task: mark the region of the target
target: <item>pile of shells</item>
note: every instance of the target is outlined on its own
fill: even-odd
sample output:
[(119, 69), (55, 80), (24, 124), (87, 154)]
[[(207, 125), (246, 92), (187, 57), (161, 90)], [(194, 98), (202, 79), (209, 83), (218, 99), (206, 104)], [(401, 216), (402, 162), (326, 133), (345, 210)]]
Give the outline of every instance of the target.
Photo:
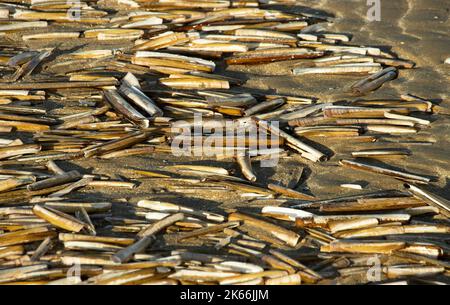
[[(448, 115), (449, 111), (425, 98), (407, 94), (394, 99), (325, 102), (296, 95), (280, 95), (246, 90), (241, 79), (223, 75), (223, 65), (259, 65), (279, 61), (293, 61), (292, 74), (301, 77), (306, 74), (356, 75), (362, 79), (350, 85), (350, 92), (361, 97), (395, 79), (403, 69), (414, 68), (414, 63), (377, 48), (353, 45), (349, 35), (331, 32), (323, 27), (333, 19), (321, 14), (291, 13), (295, 0), (160, 0), (144, 1), (122, 0), (79, 1), (76, 5), (57, 0), (6, 1), (0, 3), (0, 229), (0, 284), (288, 284), (447, 283), (449, 274), (450, 202), (429, 189), (435, 177), (405, 171), (377, 161), (411, 157), (412, 151), (402, 148), (373, 148), (372, 143), (413, 141), (417, 144), (434, 144), (415, 137), (432, 123), (430, 115)], [(267, 183), (255, 174), (252, 163), (298, 156), (306, 162), (332, 162), (333, 154), (328, 148), (335, 140), (363, 143), (368, 148), (354, 151), (338, 165), (404, 181), (404, 188), (329, 199), (316, 198), (313, 190), (298, 190), (297, 183)], [(251, 214), (241, 207), (213, 212), (208, 208), (192, 207), (154, 197), (133, 202), (84, 196), (83, 189), (94, 189), (99, 192), (134, 188), (144, 180), (155, 185), (163, 181), (170, 184), (170, 191), (184, 198), (198, 190), (220, 193), (222, 203), (234, 196), (259, 201), (263, 208)], [(92, 173), (87, 169), (64, 170), (62, 165), (86, 159), (119, 161), (130, 156), (172, 155), (175, 143), (190, 144), (189, 153), (205, 160), (233, 162), (239, 167), (242, 175), (220, 166), (185, 163), (151, 168), (129, 169), (132, 176), (123, 178)], [(85, 48), (60, 48), (58, 42), (67, 40), (75, 46), (89, 45)], [(364, 186), (347, 182), (341, 186), (359, 190)]]

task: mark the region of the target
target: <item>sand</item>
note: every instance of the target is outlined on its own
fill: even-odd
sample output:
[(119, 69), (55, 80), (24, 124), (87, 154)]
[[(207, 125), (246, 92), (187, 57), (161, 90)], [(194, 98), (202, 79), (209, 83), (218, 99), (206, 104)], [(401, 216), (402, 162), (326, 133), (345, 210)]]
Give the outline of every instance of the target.
[[(400, 94), (409, 93), (430, 99), (449, 109), (448, 92), (450, 65), (443, 62), (450, 55), (448, 29), (449, 1), (411, 0), (382, 1), (381, 22), (369, 22), (366, 17), (368, 7), (365, 0), (313, 0), (297, 2), (311, 9), (296, 6), (295, 11), (304, 11), (336, 14), (334, 23), (330, 27), (333, 31), (353, 34), (353, 43), (369, 46), (381, 46), (403, 58), (415, 61), (418, 66), (414, 69), (401, 71), (398, 79), (388, 83), (364, 99), (399, 98)], [(279, 166), (272, 168), (262, 168), (256, 163), (254, 167), (259, 182), (264, 183), (283, 181), (287, 182), (298, 179), (298, 173), (305, 170), (297, 189), (307, 191), (322, 199), (388, 189), (402, 189), (402, 183), (393, 179), (340, 167), (337, 162), (343, 158), (349, 158), (352, 150), (364, 148), (406, 147), (414, 153), (405, 159), (389, 160), (390, 165), (416, 173), (438, 177), (434, 189), (443, 196), (450, 199), (450, 161), (449, 137), (450, 117), (441, 115), (432, 117), (431, 128), (422, 130), (418, 137), (436, 141), (432, 146), (379, 143), (358, 145), (346, 142), (326, 145), (334, 154), (329, 162), (315, 164), (295, 156), (280, 161)], [(248, 79), (243, 90), (260, 90), (281, 94), (299, 95), (319, 98), (322, 102), (356, 99), (345, 91), (348, 86), (359, 80), (361, 76), (292, 76), (289, 71), (297, 62), (290, 61), (257, 66), (238, 66), (224, 67), (221, 73)], [(154, 198), (182, 203), (186, 205), (211, 210), (235, 207), (256, 208), (259, 203), (246, 201), (235, 195), (224, 197), (224, 192), (209, 189), (193, 194), (186, 194), (167, 191), (167, 185), (159, 179), (137, 179), (140, 183), (137, 188), (130, 190), (86, 188), (76, 196), (117, 201), (122, 197), (131, 203), (143, 198)], [(149, 155), (111, 160), (77, 160), (60, 163), (64, 169), (77, 168), (83, 173), (95, 173), (118, 177), (137, 178), (130, 174), (129, 168), (151, 170), (169, 164), (205, 164), (225, 167), (240, 177), (240, 171), (235, 163), (195, 159), (182, 159), (168, 155)], [(341, 188), (339, 184), (359, 182), (366, 186), (362, 191)], [(57, 43), (61, 49), (74, 47), (69, 41)], [(85, 49), (100, 48), (99, 44), (78, 46)], [(42, 44), (38, 42), (33, 42), (34, 47)], [(113, 43), (105, 47), (116, 47)]]
[[(381, 12), (381, 21), (368, 21), (366, 0), (325, 0), (321, 1), (298, 1), (306, 6), (311, 7), (321, 14), (333, 12), (336, 19), (330, 28), (336, 31), (353, 34), (353, 43), (369, 46), (383, 47), (403, 58), (413, 60), (417, 65), (415, 69), (401, 71), (398, 79), (387, 84), (375, 92), (364, 97), (366, 99), (398, 98), (402, 94), (409, 93), (431, 99), (445, 108), (450, 106), (449, 95), (450, 65), (443, 63), (449, 55), (450, 38), (448, 34), (449, 24), (449, 11), (450, 3), (446, 1), (415, 0), (382, 1)], [(293, 61), (248, 68), (244, 72), (250, 74), (246, 86), (276, 92), (280, 94), (293, 94), (317, 97), (324, 102), (340, 100), (354, 100), (355, 98), (344, 91), (361, 77), (355, 76), (323, 76), (309, 75), (293, 77), (287, 74), (292, 67)], [(395, 160), (389, 163), (405, 170), (439, 177), (435, 191), (450, 199), (450, 116), (434, 116), (430, 129), (422, 130), (419, 135), (436, 141), (433, 146), (391, 144), (381, 143), (372, 144), (372, 148), (403, 147), (410, 149), (414, 155), (405, 159)], [(349, 195), (360, 191), (348, 190), (338, 187), (342, 183), (361, 181), (369, 182), (365, 191), (401, 188), (401, 183), (395, 180), (336, 166), (338, 160), (347, 157), (349, 152), (360, 147), (368, 148), (367, 144), (360, 146), (343, 143), (329, 147), (337, 154), (327, 164), (303, 164), (311, 169), (312, 173), (306, 182), (313, 193), (319, 197), (329, 198), (338, 195)], [(234, 66), (227, 70), (237, 70)]]

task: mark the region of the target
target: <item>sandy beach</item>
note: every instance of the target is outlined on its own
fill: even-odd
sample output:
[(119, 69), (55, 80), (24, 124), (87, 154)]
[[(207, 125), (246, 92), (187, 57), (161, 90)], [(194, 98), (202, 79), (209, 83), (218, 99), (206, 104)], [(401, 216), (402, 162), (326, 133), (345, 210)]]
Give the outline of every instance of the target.
[[(438, 1), (382, 1), (381, 22), (369, 22), (366, 16), (368, 7), (364, 1), (306, 1), (304, 4), (323, 11), (336, 13), (336, 19), (331, 28), (353, 34), (353, 42), (368, 46), (383, 46), (400, 57), (410, 59), (417, 63), (416, 69), (402, 70), (399, 78), (364, 98), (373, 99), (397, 98), (402, 94), (409, 93), (429, 98), (439, 103), (444, 107), (449, 107), (448, 92), (450, 66), (443, 63), (449, 54), (448, 17), (448, 5)], [(307, 76), (295, 77), (287, 75), (293, 62), (283, 64), (276, 63), (246, 70), (251, 76), (246, 86), (275, 91), (282, 94), (293, 94), (318, 97), (325, 102), (343, 99), (356, 99), (344, 91), (358, 78), (348, 76), (336, 77)], [(421, 173), (440, 176), (439, 183), (441, 195), (450, 195), (449, 174), (449, 117), (444, 116), (431, 125), (431, 128), (420, 133), (425, 138), (433, 139), (437, 142), (431, 146), (404, 146), (414, 151), (411, 158), (395, 161), (398, 167)], [(337, 192), (346, 191), (335, 187), (341, 183), (362, 180), (369, 182), (368, 189), (373, 190), (399, 187), (394, 180), (388, 179), (377, 179), (375, 175), (358, 173), (343, 168), (307, 164), (313, 168), (313, 173), (308, 180), (308, 185), (320, 197), (331, 197)], [(343, 153), (334, 156), (332, 160), (338, 160), (357, 147), (348, 143), (339, 143), (334, 150)], [(377, 143), (373, 148), (390, 146), (383, 143)], [(274, 74), (277, 76), (261, 76)]]
[[(378, 142), (365, 143), (341, 138), (304, 140), (326, 153), (330, 159), (325, 162), (312, 162), (291, 151), (273, 167), (261, 167), (260, 162), (253, 162), (253, 170), (257, 178), (255, 184), (265, 188), (270, 183), (285, 185), (321, 200), (388, 190), (404, 190), (404, 182), (391, 177), (345, 167), (339, 164), (340, 159), (352, 159), (352, 153), (359, 150), (402, 148), (409, 151), (411, 155), (398, 158), (390, 158), (377, 161), (380, 165), (431, 178), (432, 182), (427, 189), (450, 201), (450, 103), (449, 99), (450, 65), (443, 62), (450, 57), (449, 15), (450, 1), (426, 0), (409, 0), (381, 1), (381, 21), (370, 21), (367, 16), (368, 6), (365, 0), (311, 0), (298, 2), (295, 6), (276, 6), (272, 8), (288, 13), (305, 13), (309, 15), (329, 16), (329, 22), (321, 24), (329, 33), (345, 33), (351, 35), (351, 45), (379, 48), (387, 54), (393, 54), (397, 58), (414, 61), (417, 65), (412, 69), (400, 69), (398, 78), (388, 82), (375, 91), (362, 96), (356, 96), (350, 92), (350, 86), (365, 77), (360, 75), (293, 75), (292, 69), (306, 63), (301, 59), (254, 65), (226, 65), (222, 60), (217, 65), (216, 74), (237, 78), (245, 81), (243, 85), (235, 90), (241, 92), (286, 95), (312, 98), (319, 103), (365, 100), (399, 100), (401, 95), (410, 94), (429, 100), (443, 108), (444, 113), (430, 115), (421, 113), (413, 115), (432, 121), (430, 125), (422, 126), (417, 134), (397, 136), (382, 136)], [(284, 204), (281, 200), (270, 201), (241, 194), (219, 186), (213, 187), (200, 181), (194, 185), (179, 183), (174, 179), (145, 177), (135, 171), (159, 171), (170, 165), (188, 164), (221, 167), (227, 169), (232, 176), (244, 178), (237, 163), (231, 159), (219, 160), (197, 157), (178, 157), (168, 153), (154, 153), (109, 159), (93, 158), (82, 158), (57, 162), (63, 171), (77, 170), (81, 173), (103, 176), (111, 179), (136, 183), (136, 188), (93, 187), (89, 185), (67, 196), (72, 200), (112, 202), (112, 214), (133, 218), (137, 214), (128, 214), (141, 199), (166, 201), (181, 204), (192, 209), (218, 213), (230, 213), (236, 210), (259, 214), (263, 206)], [(36, 31), (32, 29), (19, 34), (12, 34), (1, 45), (24, 45), (31, 49), (56, 47), (60, 53), (84, 50), (122, 48), (133, 42), (115, 41), (95, 41), (83, 37), (73, 40), (55, 41), (33, 40), (22, 42), (21, 35)], [(46, 99), (42, 106), (52, 115), (59, 116), (82, 112), (87, 110), (79, 105), (68, 107), (63, 102)], [(46, 77), (58, 60), (53, 55), (30, 77), (36, 80)], [(57, 30), (91, 29), (89, 25), (54, 25)], [(103, 219), (96, 219), (100, 224), (97, 234), (110, 235), (110, 228)], [(310, 250), (289, 249), (285, 252), (294, 257), (308, 256)], [(30, 143), (33, 139), (28, 133), (14, 133), (12, 138), (19, 136)], [(342, 183), (362, 185), (362, 190), (341, 187)], [(162, 241), (154, 247), (155, 252), (168, 249)], [(168, 237), (168, 246), (175, 248), (178, 244)], [(448, 227), (448, 218), (438, 219)], [(193, 250), (199, 243), (199, 239), (191, 244)], [(299, 229), (290, 223), (290, 228)]]
[[(418, 64), (415, 69), (401, 70), (400, 77), (362, 99), (377, 99), (398, 98), (402, 94), (409, 93), (432, 100), (447, 108), (449, 107), (448, 92), (450, 66), (443, 63), (450, 53), (448, 48), (450, 41), (448, 34), (448, 9), (440, 1), (407, 1), (383, 2), (380, 22), (366, 20), (368, 7), (364, 1), (329, 0), (331, 1), (299, 1), (299, 3), (314, 9), (320, 14), (334, 14), (335, 22), (329, 26), (330, 31), (349, 33), (353, 35), (352, 43), (370, 46), (381, 46), (403, 58), (412, 60)], [(300, 157), (282, 161), (281, 165), (274, 168), (255, 168), (256, 175), (264, 181), (289, 181), (291, 172), (303, 167), (308, 174), (306, 183), (299, 187), (308, 189), (319, 198), (332, 198), (338, 195), (351, 195), (359, 191), (340, 188), (340, 184), (360, 181), (367, 185), (364, 191), (370, 192), (387, 189), (402, 189), (402, 183), (390, 178), (379, 179), (377, 175), (340, 167), (337, 162), (354, 150), (368, 148), (367, 145), (335, 142), (330, 147), (333, 151), (334, 155), (329, 162), (321, 163), (304, 162)], [(244, 86), (250, 91), (261, 90), (265, 92), (318, 98), (321, 102), (330, 102), (340, 100), (355, 100), (359, 98), (346, 92), (349, 86), (361, 78), (357, 76), (322, 76), (318, 75), (292, 76), (290, 71), (297, 61), (288, 61), (255, 66), (236, 66), (224, 67), (223, 74), (241, 77), (248, 80)], [(450, 120), (449, 116), (442, 116), (428, 128), (421, 131), (417, 138), (436, 142), (430, 146), (389, 143), (373, 143), (371, 148), (403, 147), (412, 150), (413, 156), (391, 162), (395, 167), (417, 173), (438, 177), (436, 192), (448, 197), (450, 192), (449, 137)], [(148, 169), (167, 164), (188, 162), (167, 155), (161, 156), (154, 155), (121, 159), (120, 163), (100, 160), (81, 161), (80, 166), (93, 168), (98, 173), (126, 173), (126, 167)], [(222, 202), (220, 193), (206, 191), (198, 194), (199, 200), (191, 203), (195, 206), (201, 203), (202, 208), (226, 207), (230, 204), (249, 207), (252, 203), (229, 200)], [(151, 196), (148, 191), (162, 187), (159, 182), (155, 186), (153, 181), (145, 181), (137, 188), (130, 192), (113, 192), (103, 196), (118, 198), (125, 197), (132, 201)], [(198, 159), (190, 162), (221, 166), (239, 172), (238, 167), (227, 162), (214, 162)], [(191, 202), (191, 198), (182, 200), (177, 193), (172, 199)], [(294, 10), (302, 11), (301, 5)]]

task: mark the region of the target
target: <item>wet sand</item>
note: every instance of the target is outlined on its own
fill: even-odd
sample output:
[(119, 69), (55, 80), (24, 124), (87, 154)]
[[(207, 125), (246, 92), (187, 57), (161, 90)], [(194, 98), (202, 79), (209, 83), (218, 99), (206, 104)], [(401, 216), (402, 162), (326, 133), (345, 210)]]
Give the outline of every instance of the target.
[[(368, 22), (366, 1), (358, 0), (324, 0), (320, 1), (298, 1), (321, 12), (334, 13), (336, 18), (330, 29), (335, 31), (353, 34), (352, 43), (370, 46), (384, 47), (385, 51), (393, 52), (399, 56), (416, 62), (416, 69), (401, 70), (399, 78), (385, 85), (375, 92), (362, 98), (366, 99), (375, 99), (398, 98), (402, 94), (409, 93), (430, 99), (448, 109), (450, 105), (449, 97), (450, 65), (444, 63), (445, 59), (450, 56), (449, 15), (450, 3), (445, 1), (417, 0), (382, 1), (381, 12), (381, 21)], [(342, 143), (330, 147), (336, 154), (327, 164), (305, 164), (313, 171), (307, 183), (313, 193), (322, 198), (355, 193), (355, 191), (340, 188), (338, 184), (357, 181), (369, 182), (366, 191), (394, 188), (401, 188), (401, 183), (393, 179), (335, 166), (338, 160), (349, 156), (350, 151), (360, 148), (406, 147), (412, 151), (412, 156), (405, 159), (389, 161), (390, 164), (409, 171), (439, 177), (435, 191), (450, 199), (450, 116), (433, 116), (433, 122), (430, 129), (423, 129), (417, 136), (437, 141), (433, 146), (388, 144), (383, 143), (365, 144), (361, 146)], [(273, 90), (280, 94), (294, 94), (317, 97), (324, 102), (340, 100), (355, 100), (353, 96), (344, 91), (361, 77), (355, 76), (323, 76), (309, 75), (293, 77), (287, 74), (294, 63), (287, 62), (249, 68), (244, 70), (252, 75), (245, 86), (267, 90)], [(273, 74), (277, 76), (263, 76)]]
[[(314, 0), (297, 2), (311, 8), (305, 11), (336, 14), (329, 31), (353, 33), (352, 43), (357, 45), (380, 46), (402, 58), (413, 60), (418, 64), (415, 69), (401, 70), (399, 78), (390, 82), (364, 99), (398, 98), (402, 94), (409, 93), (430, 99), (449, 109), (448, 93), (450, 65), (443, 64), (445, 58), (450, 57), (448, 29), (449, 4), (433, 0), (410, 0), (382, 1), (381, 22), (369, 22), (366, 17), (368, 7), (365, 0)], [(333, 156), (329, 162), (316, 164), (302, 159), (294, 154), (290, 158), (281, 160), (279, 166), (272, 168), (262, 168), (256, 162), (254, 168), (261, 184), (298, 179), (298, 173), (303, 167), (304, 171), (298, 190), (307, 190), (319, 198), (328, 198), (387, 189), (402, 189), (402, 183), (395, 179), (340, 167), (337, 162), (343, 158), (349, 158), (351, 151), (364, 148), (406, 147), (412, 151), (412, 156), (397, 160), (389, 160), (389, 164), (408, 171), (438, 177), (434, 190), (450, 200), (450, 141), (449, 137), (450, 116), (434, 116), (431, 128), (422, 130), (417, 136), (426, 139), (433, 139), (437, 142), (432, 146), (381, 143), (364, 144), (343, 143), (339, 141), (326, 142), (325, 146), (332, 150)], [(222, 73), (248, 79), (244, 87), (250, 91), (261, 90), (274, 93), (315, 97), (324, 102), (340, 100), (355, 100), (354, 96), (345, 92), (348, 86), (359, 80), (362, 76), (292, 76), (290, 71), (296, 62), (290, 61), (258, 66), (233, 66), (224, 68)], [(182, 203), (189, 206), (210, 210), (235, 207), (250, 208), (258, 203), (248, 201), (228, 192), (226, 198), (223, 191), (206, 190), (193, 194), (169, 192), (164, 182), (158, 179), (139, 179), (140, 186), (132, 190), (86, 188), (76, 196), (113, 200), (124, 198), (131, 203), (143, 198), (153, 198)], [(111, 160), (78, 160), (60, 163), (63, 169), (77, 168), (83, 173), (96, 173), (119, 177), (134, 178), (129, 169), (151, 170), (167, 164), (184, 164), (189, 163), (222, 166), (234, 172), (237, 177), (241, 175), (236, 163), (196, 159), (182, 159), (168, 155), (149, 155)], [(358, 181), (368, 185), (363, 191), (343, 189), (338, 185)], [(304, 11), (300, 5), (294, 11)]]
[[(431, 99), (445, 108), (450, 108), (448, 96), (450, 66), (443, 63), (450, 54), (449, 21), (449, 5), (445, 6), (442, 1), (422, 0), (382, 1), (381, 22), (369, 22), (366, 17), (368, 7), (365, 0), (331, 0), (327, 1), (298, 1), (314, 10), (307, 9), (308, 12), (335, 13), (335, 20), (329, 30), (353, 34), (352, 43), (370, 46), (380, 46), (402, 58), (413, 60), (417, 65), (415, 69), (401, 71), (399, 77), (363, 99), (399, 98), (401, 94), (409, 93)], [(319, 198), (328, 198), (387, 189), (402, 189), (402, 183), (392, 178), (350, 169), (338, 166), (338, 161), (343, 158), (348, 158), (351, 151), (360, 149), (396, 147), (409, 148), (413, 155), (404, 159), (388, 160), (389, 164), (408, 171), (437, 177), (434, 191), (450, 199), (450, 117), (442, 115), (432, 117), (434, 121), (429, 129), (423, 129), (416, 138), (431, 139), (436, 142), (432, 146), (381, 143), (364, 144), (338, 143), (340, 141), (326, 142), (326, 146), (332, 150), (334, 155), (329, 162), (316, 164), (295, 156), (286, 160), (281, 160), (279, 166), (272, 168), (260, 168), (256, 163), (255, 170), (260, 183), (296, 180), (299, 169), (304, 168), (303, 183), (299, 185), (299, 190), (308, 190)], [(295, 61), (256, 66), (232, 66), (225, 69), (224, 74), (242, 77), (248, 79), (244, 87), (282, 94), (299, 95), (318, 98), (323, 102), (342, 100), (355, 100), (354, 96), (345, 92), (348, 86), (359, 80), (361, 76), (293, 76), (289, 73)], [(245, 201), (236, 196), (223, 201), (223, 192), (207, 191), (181, 198), (179, 194), (150, 194), (149, 191), (158, 190), (161, 184), (157, 181), (142, 180), (142, 184), (131, 193), (125, 192), (116, 193), (115, 197), (127, 196), (131, 201), (146, 197), (161, 198), (161, 196), (190, 205), (208, 209), (232, 207), (248, 207), (259, 204)], [(128, 167), (147, 169), (170, 163), (195, 163), (221, 166), (235, 171), (236, 175), (240, 175), (237, 165), (230, 162), (217, 162), (199, 159), (181, 160), (165, 155), (122, 159), (118, 162), (114, 161), (94, 161), (82, 162), (83, 166), (92, 166), (100, 173), (116, 172), (125, 174)], [(362, 182), (366, 186), (363, 192), (341, 188), (340, 183)], [(305, 10), (301, 7), (294, 10), (300, 11)]]

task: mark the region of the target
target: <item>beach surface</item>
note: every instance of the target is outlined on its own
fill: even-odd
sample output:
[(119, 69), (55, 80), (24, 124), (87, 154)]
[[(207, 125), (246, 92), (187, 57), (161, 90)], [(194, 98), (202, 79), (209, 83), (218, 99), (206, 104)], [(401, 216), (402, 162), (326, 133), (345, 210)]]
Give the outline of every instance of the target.
[[(398, 99), (401, 94), (409, 93), (432, 100), (448, 110), (450, 106), (448, 96), (450, 65), (444, 64), (445, 58), (450, 57), (449, 18), (450, 1), (415, 0), (382, 1), (381, 12), (381, 21), (369, 21), (367, 17), (368, 6), (364, 0), (343, 0), (299, 1), (300, 6), (295, 7), (293, 11), (323, 14), (328, 14), (335, 18), (328, 30), (353, 34), (352, 44), (381, 47), (386, 51), (416, 62), (416, 69), (401, 70), (399, 78), (385, 85), (375, 92), (363, 97), (355, 97), (347, 92), (349, 86), (359, 80), (362, 76), (292, 76), (290, 71), (298, 62), (292, 61), (254, 66), (232, 66), (224, 68), (223, 74), (248, 79), (244, 87), (250, 91), (261, 90), (270, 93), (305, 96), (318, 98), (322, 102), (362, 99)], [(392, 189), (403, 190), (402, 182), (392, 178), (338, 166), (339, 159), (350, 158), (350, 152), (360, 149), (395, 148), (403, 147), (411, 150), (412, 155), (406, 158), (389, 160), (385, 162), (396, 168), (415, 173), (436, 177), (433, 190), (443, 196), (450, 199), (450, 117), (445, 115), (432, 116), (431, 128), (422, 129), (414, 139), (433, 141), (434, 145), (423, 145), (388, 143), (352, 143), (339, 141), (325, 142), (325, 146), (331, 149), (332, 157), (327, 163), (313, 163), (296, 156), (281, 160), (277, 167), (263, 168), (256, 163), (254, 169), (260, 183), (277, 182), (287, 183), (298, 180), (303, 170), (297, 189), (309, 192), (321, 199)], [(131, 202), (144, 198), (154, 198), (183, 203), (198, 208), (211, 209), (236, 207), (257, 209), (260, 202), (244, 200), (238, 196), (232, 197), (228, 191), (224, 200), (224, 192), (208, 189), (190, 194), (167, 191), (164, 181), (152, 179), (139, 179), (141, 185), (132, 191), (112, 190), (102, 197), (125, 198)], [(167, 155), (151, 155), (110, 161), (92, 160), (76, 162), (84, 168), (91, 168), (95, 173), (114, 174), (128, 176), (130, 168), (150, 170), (169, 164), (204, 164), (224, 167), (240, 175), (239, 169), (235, 163), (195, 159), (182, 159)], [(339, 184), (357, 182), (365, 187), (362, 191), (341, 188)]]
[[(381, 1), (381, 21), (369, 21), (367, 17), (368, 6), (365, 0), (313, 0), (298, 2), (299, 6), (282, 8), (287, 11), (303, 12), (330, 16), (335, 20), (329, 24), (327, 31), (353, 34), (352, 44), (381, 47), (385, 51), (416, 62), (416, 69), (401, 70), (399, 78), (386, 84), (375, 92), (363, 97), (356, 97), (348, 93), (348, 87), (363, 77), (359, 76), (292, 76), (291, 69), (301, 61), (280, 62), (255, 66), (235, 66), (223, 67), (221, 73), (245, 79), (246, 83), (240, 90), (304, 96), (317, 98), (321, 102), (362, 99), (399, 99), (401, 94), (409, 93), (431, 100), (445, 108), (450, 109), (448, 96), (450, 65), (444, 64), (445, 58), (450, 57), (449, 18), (450, 1), (422, 0)], [(379, 142), (371, 143), (352, 143), (337, 140), (322, 143), (330, 150), (331, 159), (324, 163), (312, 163), (293, 154), (288, 158), (280, 160), (278, 166), (269, 168), (260, 167), (257, 161), (253, 166), (258, 179), (257, 183), (265, 184), (273, 182), (294, 185), (299, 190), (306, 191), (321, 199), (392, 189), (403, 190), (402, 182), (392, 178), (341, 167), (338, 163), (340, 159), (351, 158), (351, 152), (359, 149), (404, 148), (411, 150), (412, 156), (385, 161), (391, 166), (414, 173), (435, 177), (434, 191), (450, 200), (450, 117), (445, 115), (434, 115), (430, 128), (424, 128), (412, 139), (432, 141), (434, 145), (422, 145)], [(237, 176), (241, 176), (237, 163), (228, 161), (214, 161), (198, 158), (180, 158), (167, 154), (161, 155), (153, 154), (109, 160), (92, 159), (61, 162), (62, 169), (78, 169), (83, 173), (103, 174), (112, 177), (137, 180), (139, 184), (137, 188), (130, 190), (107, 188), (86, 188), (74, 195), (89, 198), (135, 203), (140, 199), (166, 200), (208, 210), (225, 209), (235, 207), (257, 209), (260, 202), (248, 200), (230, 192), (206, 187), (195, 192), (185, 193), (181, 187), (178, 191), (162, 179), (149, 179), (133, 176), (132, 169), (149, 170), (161, 169), (171, 164), (203, 164), (227, 168)], [(341, 188), (340, 184), (357, 182), (365, 187), (362, 191)], [(79, 49), (114, 48), (114, 44), (103, 45), (95, 43), (83, 45)], [(57, 42), (60, 49), (76, 47), (69, 41)], [(31, 47), (43, 46), (41, 42), (32, 42)]]
[[(162, 32), (170, 35), (137, 43), (137, 47), (169, 54), (186, 52), (196, 57), (209, 57), (196, 49), (206, 36), (183, 36), (168, 43), (159, 41), (184, 33), (169, 33), (191, 29), (193, 19), (201, 24), (203, 35), (209, 22), (219, 26), (225, 19), (226, 29), (220, 27), (220, 34), (243, 34), (228, 28), (232, 22), (255, 22), (246, 18), (233, 20), (227, 16), (198, 15), (191, 18), (192, 11), (159, 18), (160, 23), (126, 41), (121, 31), (120, 40), (88, 37), (86, 30), (102, 28), (102, 20), (96, 25), (79, 20), (68, 22), (50, 22), (43, 27), (5, 33), (0, 45), (7, 53), (9, 46), (15, 52), (53, 48), (29, 75), (21, 75), (37, 57), (18, 67), (6, 67), (10, 57), (3, 56), (3, 71), (14, 71), (15, 79), (4, 73), (3, 88), (29, 87), (48, 82), (55, 87), (39, 94), (29, 109), (5, 108), (10, 111), (39, 113), (40, 124), (6, 130), (1, 169), (8, 178), (10, 165), (29, 171), (36, 176), (14, 180), (1, 191), (2, 215), (0, 263), (5, 267), (0, 282), (21, 281), (19, 264), (42, 260), (45, 283), (64, 277), (68, 265), (86, 265), (88, 269), (77, 280), (84, 283), (222, 284), (243, 274), (237, 283), (256, 283), (245, 276), (255, 272), (257, 283), (354, 284), (402, 280), (396, 283), (448, 283), (449, 231), (449, 208), (446, 201), (406, 192), (404, 181), (420, 184), (427, 191), (450, 201), (450, 65), (444, 62), (450, 55), (449, 16), (450, 0), (381, 0), (380, 21), (371, 21), (367, 14), (371, 7), (366, 0), (309, 0), (287, 5), (266, 6), (289, 13), (303, 13), (309, 23), (296, 22), (303, 16), (288, 16), (289, 26), (323, 28), (309, 48), (331, 48), (341, 40), (332, 41), (322, 33), (349, 35), (352, 41), (342, 44), (358, 47), (350, 49), (373, 57), (368, 60), (403, 59), (415, 62), (413, 69), (399, 69), (398, 77), (385, 83), (374, 91), (359, 97), (350, 91), (351, 86), (369, 75), (293, 75), (292, 68), (318, 64), (309, 59), (242, 65), (226, 65), (232, 56), (241, 59), (255, 48), (253, 41), (282, 42), (294, 47), (303, 45), (304, 39), (275, 33), (257, 32), (268, 37), (238, 37), (253, 43), (220, 43), (221, 48), (234, 46), (239, 52), (220, 49), (216, 62), (206, 64), (196, 59), (170, 61), (161, 55), (139, 66), (134, 47), (138, 36), (144, 40)], [(246, 172), (246, 160), (230, 158), (176, 156), (168, 145), (179, 132), (169, 128), (171, 123), (204, 111), (211, 117), (227, 118), (234, 123), (246, 121), (250, 106), (222, 107), (224, 100), (199, 99), (209, 90), (186, 91), (170, 88), (165, 77), (179, 78), (193, 88), (190, 73), (213, 70), (216, 75), (228, 76), (214, 97), (230, 84), (234, 103), (239, 92), (254, 94), (250, 101), (271, 102), (274, 95), (285, 104), (276, 115), (255, 111), (266, 119), (275, 121), (293, 109), (303, 111), (302, 104), (335, 103), (329, 107), (307, 114), (305, 118), (336, 126), (354, 124), (358, 126), (345, 132), (319, 133), (296, 135), (291, 126), (280, 126), (285, 132), (280, 159), (268, 168), (262, 153), (250, 161), (256, 180)], [(108, 3), (116, 0), (100, 0), (94, 4), (102, 6), (107, 32), (134, 21), (132, 11), (116, 10), (109, 15)], [(22, 35), (60, 31), (82, 33), (77, 39), (28, 40)], [(376, 164), (397, 171), (397, 177), (353, 168), (341, 160)], [(384, 150), (397, 149), (408, 152), (384, 158), (359, 158), (351, 153), (363, 150)], [(129, 92), (141, 97), (146, 94), (165, 111), (136, 110), (139, 105)], [(81, 61), (72, 61), (76, 51), (105, 51), (109, 56)], [(137, 85), (118, 87), (129, 70), (138, 75)], [(250, 16), (267, 28), (266, 18), (276, 14), (255, 10)], [(430, 101), (404, 106), (406, 93)], [(409, 114), (417, 119), (386, 120), (393, 111)], [(363, 111), (346, 108), (332, 110), (333, 106), (361, 105), (357, 101), (369, 101)], [(6, 257), (3, 247), (17, 244), (28, 246)], [(384, 121), (375, 123), (339, 121), (341, 117), (361, 119), (374, 118)], [(375, 279), (371, 276), (373, 257), (384, 278)], [(208, 168), (181, 170), (174, 165), (202, 165)], [(216, 76), (208, 75), (209, 79), (195, 78), (202, 87)], [(283, 48), (298, 57), (303, 48)], [(107, 75), (110, 83), (98, 83), (98, 74)], [(23, 271), (26, 279), (35, 280), (35, 271)], [(360, 46), (373, 48), (383, 56), (377, 57)], [(386, 129), (390, 126), (407, 133), (398, 135)], [(256, 267), (247, 270), (240, 263), (249, 261)], [(326, 58), (331, 52), (307, 52)], [(381, 65), (370, 63), (369, 68), (383, 69)], [(402, 173), (417, 174), (402, 180)], [(287, 26), (274, 22), (271, 29)], [(95, 79), (82, 84), (75, 79)], [(266, 129), (259, 120), (258, 130)], [(175, 49), (164, 49), (173, 42)]]

